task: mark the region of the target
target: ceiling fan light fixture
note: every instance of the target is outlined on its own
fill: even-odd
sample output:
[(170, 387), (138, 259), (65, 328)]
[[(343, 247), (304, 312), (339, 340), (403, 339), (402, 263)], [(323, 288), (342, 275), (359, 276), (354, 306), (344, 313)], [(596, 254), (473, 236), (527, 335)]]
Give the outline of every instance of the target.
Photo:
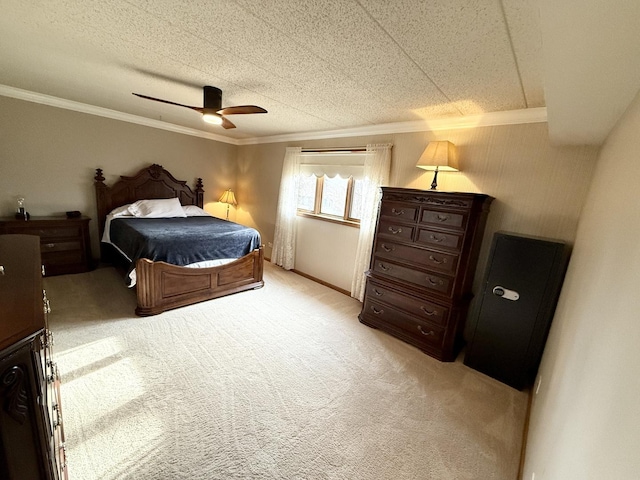
[(193, 106), (183, 104), (135, 93), (132, 95), (145, 99), (167, 104), (191, 109), (202, 114), (203, 120), (207, 123), (221, 126), (225, 129), (232, 129), (237, 127), (225, 116), (229, 115), (267, 113), (267, 110), (261, 107), (253, 105), (230, 106), (223, 108), (221, 107), (222, 97), (222, 92), (219, 88), (210, 86), (204, 86), (203, 89), (204, 94), (203, 107)]
[(203, 113), (202, 117), (205, 122), (211, 124), (217, 125), (221, 125), (223, 122), (222, 116), (216, 113)]

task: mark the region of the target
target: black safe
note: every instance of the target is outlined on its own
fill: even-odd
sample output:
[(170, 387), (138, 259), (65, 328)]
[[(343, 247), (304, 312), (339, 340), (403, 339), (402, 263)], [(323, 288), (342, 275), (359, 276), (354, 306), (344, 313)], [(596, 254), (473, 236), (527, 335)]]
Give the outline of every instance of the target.
[(517, 235), (498, 231), (494, 236), (483, 283), (483, 289), (470, 320), (470, 335), (464, 360), (464, 364), (519, 390), (532, 384), (536, 375), (561, 288), (569, 257), (569, 247), (563, 242), (540, 238)]

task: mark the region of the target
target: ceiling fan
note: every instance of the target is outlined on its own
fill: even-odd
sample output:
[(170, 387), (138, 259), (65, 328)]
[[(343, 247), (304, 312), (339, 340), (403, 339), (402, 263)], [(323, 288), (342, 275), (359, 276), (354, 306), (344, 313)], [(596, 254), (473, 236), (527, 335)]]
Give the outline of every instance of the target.
[(147, 96), (140, 94), (132, 93), (141, 98), (178, 106), (185, 107), (196, 111), (202, 114), (205, 122), (221, 126), (226, 129), (236, 128), (236, 126), (223, 115), (266, 113), (268, 111), (261, 107), (253, 105), (234, 106), (222, 108), (222, 92), (219, 88), (211, 86), (203, 86), (204, 96), (203, 107), (190, 106), (170, 101)]

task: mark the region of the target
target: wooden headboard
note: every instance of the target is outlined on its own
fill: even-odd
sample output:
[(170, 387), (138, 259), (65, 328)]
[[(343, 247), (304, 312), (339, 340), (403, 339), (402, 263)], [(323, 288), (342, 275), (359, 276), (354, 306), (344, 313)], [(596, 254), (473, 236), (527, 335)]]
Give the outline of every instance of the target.
[(160, 165), (154, 164), (141, 170), (134, 176), (121, 176), (119, 180), (110, 187), (104, 183), (103, 170), (99, 168), (96, 169), (95, 182), (98, 224), (100, 238), (102, 238), (106, 216), (111, 211), (117, 207), (145, 199), (161, 199), (177, 197), (182, 205), (196, 205), (203, 209), (204, 190), (201, 177), (197, 179), (195, 191), (186, 185), (186, 181), (178, 181), (166, 170)]

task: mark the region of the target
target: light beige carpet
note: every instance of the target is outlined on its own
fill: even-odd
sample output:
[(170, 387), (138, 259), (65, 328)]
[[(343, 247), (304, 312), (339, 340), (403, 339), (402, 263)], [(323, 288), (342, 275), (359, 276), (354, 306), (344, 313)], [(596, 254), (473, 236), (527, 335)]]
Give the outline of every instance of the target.
[(463, 480), (516, 479), (527, 396), (464, 366), (461, 362), (440, 363), (407, 344), (357, 322), (360, 302), (267, 263), (265, 267), (266, 287), (145, 318), (134, 317), (135, 297), (112, 268), (102, 268), (89, 273), (47, 278), (45, 283), (52, 306), (50, 325), (55, 337), (54, 353), (62, 375), (62, 400), (71, 480), (139, 479), (412, 479)]

